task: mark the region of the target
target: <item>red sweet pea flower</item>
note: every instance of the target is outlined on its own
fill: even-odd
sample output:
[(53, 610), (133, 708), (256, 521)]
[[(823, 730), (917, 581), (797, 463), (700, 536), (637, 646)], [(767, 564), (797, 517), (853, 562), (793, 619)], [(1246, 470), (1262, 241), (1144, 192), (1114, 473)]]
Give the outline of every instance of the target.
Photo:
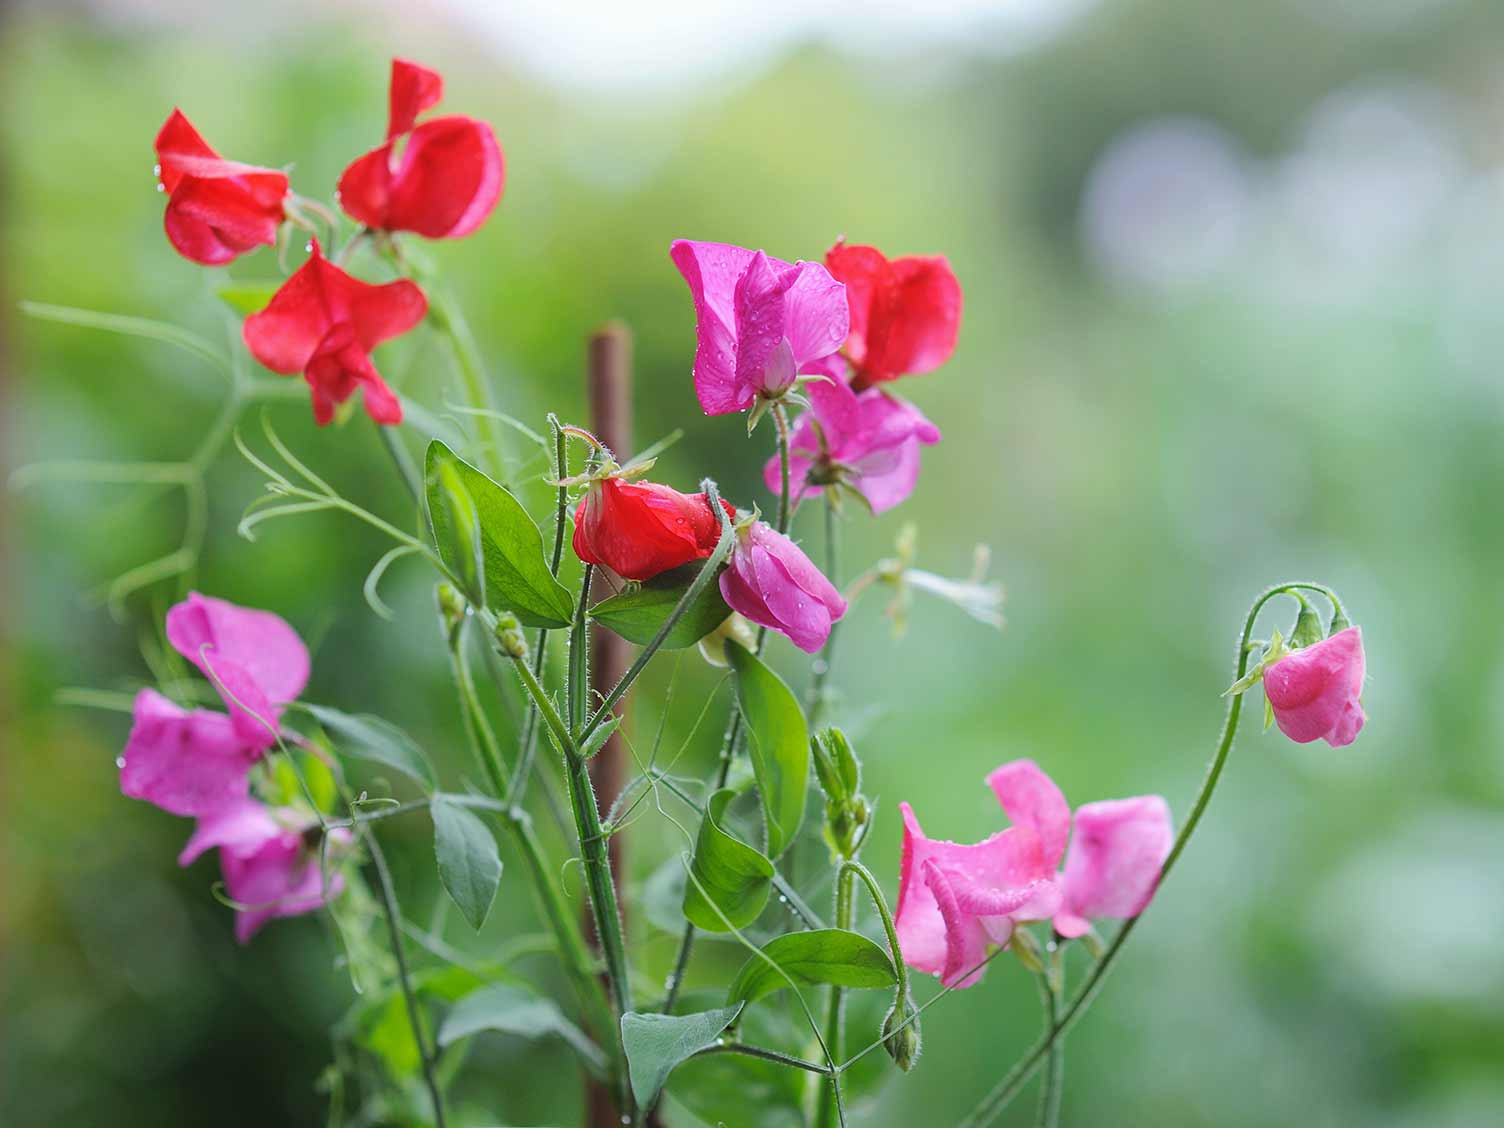
[[(338, 184), (340, 204), (348, 215), (374, 229), (412, 231), (429, 238), (457, 238), (470, 234), (489, 216), (501, 194), (504, 176), (503, 155), (490, 124), (460, 115), (437, 117), (415, 127), (417, 114), (437, 104), (442, 96), (442, 79), (437, 73), (405, 60), (393, 59), (389, 101), (389, 122), (386, 142), (354, 161), (344, 172)], [(395, 147), (406, 138), (399, 153)]]
[(949, 359), (957, 342), (962, 304), (961, 287), (944, 256), (908, 256), (889, 260), (873, 246), (847, 245), (842, 240), (828, 251), (824, 263), (832, 276), (845, 284), (850, 312), (850, 332), (844, 348), (855, 369), (855, 390), (904, 375), (931, 372)]
[[(625, 579), (644, 580), (691, 561), (711, 556), (722, 530), (705, 493), (684, 494), (664, 485), (607, 477), (590, 483), (576, 511), (573, 547), (578, 558), (587, 563), (607, 567)], [(735, 510), (723, 500), (722, 504), (734, 521)]]
[(404, 279), (377, 286), (361, 282), (325, 259), (315, 240), (310, 259), (281, 286), (265, 309), (245, 319), (242, 336), (249, 350), (266, 367), (281, 374), (303, 373), (311, 389), (315, 420), (322, 426), (332, 419), (335, 406), (349, 398), (357, 386), (363, 387), (366, 411), (379, 424), (401, 423), (401, 404), (370, 361), (369, 353), (379, 344), (414, 327), (426, 315), (427, 300), (417, 285)]
[(154, 141), (161, 189), (170, 194), (164, 218), (165, 231), (174, 248), (187, 259), (206, 265), (221, 265), (261, 245), (274, 246), (278, 227), (284, 218), (283, 202), (288, 192), (288, 177), (282, 172), (221, 159), (180, 110), (174, 109)]

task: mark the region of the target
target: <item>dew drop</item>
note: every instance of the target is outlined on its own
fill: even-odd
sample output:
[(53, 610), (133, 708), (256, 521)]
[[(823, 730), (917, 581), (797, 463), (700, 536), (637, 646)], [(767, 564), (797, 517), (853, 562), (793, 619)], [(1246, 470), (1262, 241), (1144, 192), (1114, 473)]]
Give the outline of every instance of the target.
[(159, 163), (153, 165), (153, 176), (160, 176), (162, 167)]
[(159, 182), (156, 186), (156, 190), (160, 193), (165, 192), (165, 186)]
[(123, 755), (117, 757), (115, 761), (117, 768), (123, 770), (126, 766), (126, 759)]
[(306, 253), (311, 253), (313, 249), (313, 245), (311, 241), (306, 243), (304, 249)]

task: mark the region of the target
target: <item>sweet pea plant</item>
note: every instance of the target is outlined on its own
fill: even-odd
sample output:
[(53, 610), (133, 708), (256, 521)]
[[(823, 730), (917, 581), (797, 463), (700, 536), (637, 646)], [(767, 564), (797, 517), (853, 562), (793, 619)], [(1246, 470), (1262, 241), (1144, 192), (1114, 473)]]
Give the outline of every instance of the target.
[[(332, 1124), (493, 1124), (500, 1110), (453, 1098), (471, 1046), (487, 1030), (550, 1040), (584, 1072), (589, 1123), (752, 1122), (751, 1101), (783, 1102), (787, 1119), (823, 1126), (847, 1123), (889, 1068), (920, 1066), (921, 1015), (1008, 950), (1039, 984), (1045, 1029), (963, 1122), (986, 1125), (1041, 1071), (1040, 1124), (1058, 1121), (1065, 1034), (1082, 1017), (1201, 820), (1233, 745), (1245, 693), (1261, 681), (1268, 715), (1291, 740), (1350, 744), (1362, 727), (1363, 642), (1335, 593), (1320, 584), (1283, 583), (1257, 596), (1237, 641), (1229, 707), (1208, 773), (1177, 833), (1168, 803), (1154, 794), (1070, 805), (1039, 764), (1007, 762), (986, 777), (1008, 825), (973, 845), (928, 837), (907, 802), (890, 822), (864, 794), (860, 756), (841, 729), (825, 725), (838, 624), (861, 591), (889, 585), (899, 617), (916, 589), (944, 596), (981, 621), (1000, 625), (997, 590), (979, 574), (953, 581), (913, 568), (913, 539), (841, 587), (837, 547), (841, 523), (901, 506), (941, 431), (892, 389), (896, 380), (941, 368), (956, 348), (963, 294), (944, 257), (897, 257), (840, 241), (819, 261), (787, 262), (737, 246), (680, 239), (669, 250), (697, 317), (692, 388), (706, 414), (746, 413), (748, 436), (769, 416), (775, 449), (765, 468), (768, 499), (726, 499), (708, 477), (691, 493), (651, 479), (654, 458), (609, 449), (587, 428), (547, 416), (551, 511), (533, 515), (506, 482), (505, 436), (530, 430), (494, 408), (483, 362), (455, 308), (437, 300), (410, 241), (465, 237), (488, 219), (503, 192), (503, 153), (489, 124), (462, 115), (421, 118), (442, 99), (440, 75), (402, 59), (393, 62), (386, 139), (343, 172), (336, 211), (292, 192), (286, 173), (223, 159), (176, 109), (155, 139), (168, 240), (183, 257), (212, 268), (265, 246), (307, 256), (272, 293), (230, 287), (245, 350), (270, 372), (303, 377), (319, 425), (347, 419), (355, 395), (385, 439), (404, 502), (390, 521), (348, 500), (265, 427), (277, 465), (234, 431), (234, 441), (268, 481), (239, 527), (301, 514), (353, 515), (393, 540), (365, 584), (372, 608), (389, 617), (376, 586), (394, 560), (415, 557), (435, 572), (437, 616), (477, 776), (442, 787), (425, 752), (390, 719), (304, 702), (309, 651), (280, 616), (187, 590), (205, 517), (202, 474), (248, 404), (287, 393), (186, 331), (127, 318), (33, 305), (33, 314), (159, 338), (224, 364), (237, 375), (227, 410), (190, 462), (127, 467), (88, 463), (51, 468), (95, 480), (180, 484), (189, 496), (190, 534), (180, 550), (116, 583), (114, 599), (163, 583), (183, 596), (166, 615), (164, 639), (204, 680), (140, 689), (119, 767), (121, 791), (193, 822), (179, 864), (217, 851), (220, 897), (243, 943), (280, 918), (326, 913), (358, 992), (326, 1075)], [(603, 811), (590, 774), (642, 672), (665, 651), (696, 648), (735, 684), (711, 778), (689, 780), (649, 761)], [(398, 817), (431, 819), (438, 880), (471, 929), (484, 923), (503, 877), (497, 836), (512, 840), (534, 898), (567, 993), (554, 999), (532, 987), (507, 949), (477, 958), (402, 914), (381, 845), (383, 824)], [(681, 853), (662, 859), (678, 922), (677, 953), (666, 984), (640, 973), (643, 904), (624, 914), (610, 843), (648, 802), (686, 832)], [(470, 425), (429, 441), (420, 469), (392, 428), (433, 436), (435, 417), (392, 390), (376, 364), (378, 346), (425, 323), (451, 343)], [(683, 988), (701, 933), (734, 939), (747, 957), (727, 983), (692, 992)], [(590, 629), (611, 630), (640, 649), (610, 688), (591, 690)], [(563, 782), (570, 851), (551, 857), (533, 823)], [(903, 834), (896, 889), (860, 860), (869, 837)], [(789, 534), (795, 510), (813, 502), (825, 511), (822, 567)], [(809, 835), (823, 836), (826, 872), (790, 875), (790, 848)], [(500, 730), (483, 698), (520, 689), (527, 705), (513, 731)], [(1254, 638), (1263, 608), (1282, 595), (1297, 605), (1292, 630)], [(578, 589), (563, 586), (567, 544), (581, 564)], [(348, 781), (362, 760), (383, 773), (359, 789)], [(777, 649), (777, 635), (814, 660), (807, 670)], [(910, 971), (939, 977), (926, 999)], [(592, 599), (597, 575), (609, 576), (614, 594)], [(1067, 992), (1068, 955), (1084, 979)], [(833, 904), (809, 904), (828, 882)]]

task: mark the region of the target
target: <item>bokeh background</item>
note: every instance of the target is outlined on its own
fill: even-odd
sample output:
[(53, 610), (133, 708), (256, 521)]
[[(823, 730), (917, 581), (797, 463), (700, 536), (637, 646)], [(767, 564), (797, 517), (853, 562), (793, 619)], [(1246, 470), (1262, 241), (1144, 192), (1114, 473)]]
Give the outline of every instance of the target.
[[(947, 253), (967, 291), (962, 343), (949, 367), (901, 386), (946, 432), (904, 510), (847, 522), (846, 577), (889, 552), (903, 522), (918, 523), (921, 567), (962, 576), (982, 542), (1007, 590), (1007, 629), (996, 633), (919, 594), (900, 641), (870, 595), (850, 615), (836, 674), (880, 816), (866, 857), (896, 894), (900, 798), (912, 802), (931, 833), (974, 840), (1000, 825), (983, 774), (1012, 756), (1038, 758), (1074, 802), (1158, 790), (1183, 814), (1217, 733), (1235, 633), (1251, 596), (1274, 579), (1319, 578), (1342, 591), (1367, 640), (1369, 726), (1355, 746), (1336, 752), (1246, 728), (1208, 821), (1069, 1050), (1066, 1124), (1474, 1126), (1504, 1121), (1504, 525), (1497, 512), (1504, 467), (1504, 7), (1486, 0), (1138, 0), (729, 5), (222, 4), (131, 2), (13, 4), (0, 23), (0, 282), (7, 468), (49, 458), (178, 460), (194, 449), (226, 392), (216, 371), (164, 345), (24, 318), (20, 298), (167, 319), (233, 346), (216, 276), (179, 259), (163, 240), (149, 144), (177, 103), (224, 153), (293, 170), (295, 188), (327, 199), (342, 165), (380, 138), (389, 55), (405, 53), (445, 72), (448, 110), (492, 119), (509, 161), (505, 198), (479, 235), (429, 252), (471, 318), (505, 409), (537, 426), (548, 408), (581, 418), (584, 334), (615, 316), (635, 331), (640, 441), (685, 428), (659, 469), (681, 488), (711, 473), (741, 502), (758, 500), (767, 433), (745, 442), (739, 418), (701, 419), (689, 386), (693, 313), (666, 249), (680, 235), (816, 259), (839, 234), (901, 253)], [(187, 823), (119, 796), (114, 765), (129, 718), (59, 703), (60, 690), (130, 691), (152, 679), (157, 622), (181, 580), (146, 588), (113, 615), (94, 594), (114, 577), (177, 546), (185, 519), (180, 493), (52, 482), (7, 495), (4, 667), (0, 1121), (11, 1127), (324, 1124), (328, 1028), (355, 1000), (329, 929), (314, 918), (275, 924), (243, 951), (212, 894), (213, 865), (174, 866)], [(311, 700), (380, 712), (419, 735), (454, 781), (466, 770), (425, 573), (400, 563), (382, 588), (399, 622), (373, 616), (359, 585), (385, 544), (366, 528), (325, 514), (267, 526), (254, 544), (234, 534), (259, 480), (232, 449), (213, 464), (208, 532), (194, 585), (286, 616), (317, 645)], [(1007, 960), (927, 1013), (922, 1064), (860, 1097), (857, 1123), (946, 1124), (968, 1109), (1038, 1031), (1031, 979)], [(556, 1045), (492, 1036), (479, 1047), (457, 1097), (460, 1124), (578, 1122), (578, 1076)], [(401, 521), (409, 516), (367, 421), (318, 432), (301, 400), (268, 408), (294, 449), (353, 497)], [(690, 734), (699, 705), (721, 682), (693, 656), (663, 660), (638, 697), (637, 743), (666, 716), (664, 745), (702, 772), (720, 721)], [(456, 395), (446, 353), (423, 331), (382, 362), (404, 390), (439, 413)], [(426, 921), (435, 901), (427, 823), (420, 815), (385, 828), (410, 916)], [(451, 920), (450, 939), (482, 954), (535, 927), (521, 871), (510, 859), (496, 913), (478, 939)], [(680, 840), (656, 813), (633, 827), (631, 881), (645, 884)], [(674, 940), (639, 918), (632, 939), (645, 979), (662, 979)], [(760, 1090), (727, 1123), (788, 1123)], [(698, 981), (739, 963), (734, 948), (703, 944)], [(255, 280), (277, 271), (266, 251), (231, 272)], [(521, 957), (520, 972), (550, 986), (549, 960)], [(774, 659), (795, 680), (805, 667), (782, 643)], [(1005, 1123), (1032, 1122), (1027, 1095)], [(798, 530), (818, 546), (816, 512)]]

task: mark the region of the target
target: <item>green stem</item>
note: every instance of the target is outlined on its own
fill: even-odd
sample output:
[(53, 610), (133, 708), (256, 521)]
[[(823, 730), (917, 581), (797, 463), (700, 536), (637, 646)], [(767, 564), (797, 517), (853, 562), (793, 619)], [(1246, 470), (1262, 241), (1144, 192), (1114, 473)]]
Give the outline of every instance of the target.
[[(520, 806), (526, 793), (531, 774), (537, 743), (538, 711), (530, 699), (520, 734), (517, 767), (508, 799)], [(554, 540), (550, 565), (550, 573), (557, 577), (562, 559), (568, 509), (568, 487), (562, 484), (557, 487)], [(555, 480), (562, 482), (567, 475), (566, 438), (556, 414), (549, 412), (548, 419), (555, 447)], [(535, 678), (541, 679), (545, 665), (549, 631), (540, 627), (535, 640), (532, 669)]]
[(461, 312), (448, 298), (440, 295), (430, 305), (429, 318), (433, 325), (448, 341), (454, 356), (466, 398), (471, 406), (481, 412), (477, 417), (483, 440), (482, 464), (493, 479), (506, 486), (506, 472), (502, 455), (503, 444), (498, 422), (488, 413), (495, 410), (478, 347)]
[[(844, 992), (840, 986), (833, 985), (830, 989), (826, 1018), (824, 1042), (833, 1070), (844, 1055)], [(854, 860), (846, 857), (837, 873), (836, 886), (835, 927), (839, 929), (850, 929), (853, 923), (854, 907), (851, 878), (856, 872), (848, 868)], [(829, 1085), (821, 1085), (815, 1123), (821, 1128), (830, 1128), (839, 1118), (838, 1107), (841, 1101), (839, 1071), (830, 1076)]]
[[(833, 661), (839, 621), (834, 621), (820, 653), (813, 665), (807, 704), (811, 729), (815, 728), (825, 707), (826, 687)], [(824, 501), (825, 573), (828, 580), (839, 589), (840, 583), (838, 571), (839, 543), (836, 511), (831, 492), (835, 487), (828, 487)]]
[(780, 489), (777, 513), (777, 530), (781, 533), (787, 533), (791, 517), (790, 448), (790, 432), (785, 407), (781, 402), (775, 402), (772, 407), (772, 414), (776, 425), (778, 454), (780, 469)]
[[(1050, 1048), (1042, 1082), (1037, 1123), (1039, 1128), (1058, 1128), (1063, 1086), (1064, 1050), (1063, 1038), (1056, 1038)], [(1040, 990), (1045, 1012), (1045, 1028), (1047, 1034), (1053, 1030), (1058, 1017), (1063, 987), (1064, 964), (1060, 957), (1061, 951), (1057, 945), (1051, 955), (1055, 976), (1042, 972), (1039, 976)]]
[(590, 691), (589, 666), (589, 637), (587, 627), (588, 607), (594, 571), (593, 564), (584, 563), (581, 585), (569, 638), (568, 672), (566, 692), (566, 706), (568, 725), (571, 733), (581, 731), (587, 710), (586, 704)]
[[(1072, 1001), (1050, 1031), (1036, 1043), (960, 1123), (957, 1128), (980, 1128), (995, 1119), (1044, 1061), (1052, 1047), (1087, 1010), (1143, 914), (1125, 922)], [(1241, 714), (1243, 694), (1231, 697), (1213, 757), (1186, 822), (1175, 840), (1160, 875), (1160, 889), (1188, 843), (1205, 812), (1222, 773), (1233, 743)], [(1305, 583), (1287, 583), (1268, 588), (1253, 602), (1237, 645), (1234, 682), (1243, 677), (1249, 660), (1248, 645), (1258, 613), (1270, 599), (1298, 588), (1320, 591), (1336, 602), (1336, 596), (1323, 586)]]
[(447, 1128), (442, 1096), (434, 1070), (434, 1058), (430, 1050), (406, 960), (400, 926), (400, 914), (389, 870), (382, 850), (374, 834), (367, 831), (363, 836), (375, 867), (392, 949), (412, 1033), (419, 1052), (425, 1083), (430, 1096), (437, 1128)]
[(581, 756), (565, 722), (525, 662), (513, 660), (519, 676), (565, 755), (566, 773), (595, 928), (606, 963), (606, 972), (617, 1018), (631, 1010), (631, 992), (625, 943), (605, 835), (601, 823), (586, 760)]
[(392, 427), (379, 424), (373, 424), (398, 473), (414, 502), (418, 502), (422, 493), (421, 479), (411, 456), (400, 440)]
[(821, 1075), (831, 1075), (831, 1067), (773, 1050), (738, 1042), (729, 1042), (711, 1046), (697, 1052), (692, 1057), (701, 1057), (727, 1053), (754, 1057)]
[(501, 800), (508, 796), (511, 784), (494, 731), (479, 701), (464, 650), (464, 625), (462, 621), (449, 635), (449, 647), (453, 677), (462, 703), (466, 730), (473, 750), (488, 778), (494, 795)]

